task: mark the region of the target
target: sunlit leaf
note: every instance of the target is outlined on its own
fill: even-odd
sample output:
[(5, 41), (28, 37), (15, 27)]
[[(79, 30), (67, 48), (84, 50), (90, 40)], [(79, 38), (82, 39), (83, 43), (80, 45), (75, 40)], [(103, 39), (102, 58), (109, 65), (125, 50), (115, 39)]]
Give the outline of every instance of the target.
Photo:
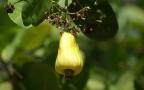
[(45, 22), (43, 22), (43, 23), (35, 27), (32, 27), (26, 30), (22, 30), (18, 32), (13, 42), (9, 45), (3, 50), (2, 55), (3, 59), (8, 60), (10, 60), (13, 56), (14, 54), (19, 53), (19, 49), (21, 53), (22, 50), (23, 53), (37, 48), (41, 45), (43, 44), (44, 40), (46, 40), (50, 35), (50, 29), (51, 31), (50, 25)]
[(14, 5), (14, 9), (15, 8), (13, 13), (9, 13), (9, 16), (12, 21), (18, 25), (22, 27), (25, 27), (22, 20), (22, 16), (21, 18), (22, 14), (21, 16), (22, 9), (24, 2), (24, 1), (19, 2), (19, 0), (8, 0), (8, 2)]

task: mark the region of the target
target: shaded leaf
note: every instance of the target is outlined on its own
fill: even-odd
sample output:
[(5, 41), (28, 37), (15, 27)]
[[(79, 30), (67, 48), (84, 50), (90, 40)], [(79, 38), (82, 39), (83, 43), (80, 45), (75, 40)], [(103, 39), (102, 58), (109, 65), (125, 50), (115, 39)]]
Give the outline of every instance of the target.
[(144, 90), (143, 83), (135, 81), (134, 84), (135, 90)]
[(25, 26), (27, 26), (31, 24), (35, 26), (36, 25), (40, 24), (45, 18), (45, 12), (51, 11), (50, 10), (50, 9), (52, 5), (51, 1), (49, 0), (40, 0), (42, 1), (36, 0), (27, 0), (24, 4), (22, 10), (22, 19)]
[(85, 8), (86, 7), (90, 7), (90, 9), (86, 12), (84, 12), (86, 17), (85, 20), (79, 19), (77, 19), (77, 17), (73, 15), (70, 16), (74, 19), (74, 21), (76, 24), (77, 25), (81, 28), (82, 32), (90, 38), (92, 39), (101, 41), (102, 40), (106, 40), (111, 38), (114, 37), (117, 32), (118, 28), (117, 20), (114, 12), (107, 0), (84, 0), (86, 1), (80, 0), (74, 0), (72, 4), (70, 5), (69, 10), (71, 12), (76, 12)]
[(24, 65), (22, 71), (23, 78), (23, 82), (27, 89), (28, 90), (60, 90), (60, 89), (57, 82), (56, 76), (52, 68), (53, 67), (51, 67), (44, 63), (28, 63)]
[(76, 77), (72, 79), (72, 82), (77, 89), (79, 90), (83, 90), (88, 80), (89, 76), (89, 71), (88, 73), (89, 68), (85, 66), (80, 74)]
[[(144, 85), (143, 87), (144, 83), (144, 69), (142, 68), (140, 69), (142, 69), (140, 73), (137, 74), (134, 84), (135, 89), (138, 90), (144, 90)], [(142, 61), (141, 63), (143, 63)], [(140, 65), (140, 64), (139, 63), (139, 65)]]

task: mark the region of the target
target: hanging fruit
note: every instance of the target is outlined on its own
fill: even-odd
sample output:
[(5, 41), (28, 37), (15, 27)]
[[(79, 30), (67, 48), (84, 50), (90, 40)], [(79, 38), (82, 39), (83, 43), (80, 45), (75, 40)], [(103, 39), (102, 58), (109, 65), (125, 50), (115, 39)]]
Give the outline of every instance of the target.
[(78, 46), (75, 40), (75, 38), (72, 34), (67, 32), (63, 32), (61, 37), (59, 46), (58, 53), (56, 60), (55, 66), (56, 72), (58, 72), (60, 74), (64, 75), (66, 79), (70, 79), (73, 76), (78, 75), (81, 71), (83, 67), (84, 61)]

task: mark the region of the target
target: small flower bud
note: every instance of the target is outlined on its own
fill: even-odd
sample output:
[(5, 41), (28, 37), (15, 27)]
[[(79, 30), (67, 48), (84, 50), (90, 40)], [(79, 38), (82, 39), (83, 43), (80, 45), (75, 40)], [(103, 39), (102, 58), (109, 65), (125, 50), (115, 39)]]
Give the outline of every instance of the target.
[(61, 34), (63, 35), (62, 36), (60, 40), (59, 48), (57, 57), (55, 65), (56, 73), (57, 71), (60, 75), (61, 74), (65, 75), (65, 78), (71, 78), (71, 77), (80, 73), (83, 67), (83, 58), (78, 46), (75, 40), (75, 38), (71, 33), (65, 32)]
[(6, 4), (5, 7), (6, 12), (9, 13), (13, 13), (14, 9), (15, 9), (14, 4), (13, 6), (10, 2), (10, 4)]

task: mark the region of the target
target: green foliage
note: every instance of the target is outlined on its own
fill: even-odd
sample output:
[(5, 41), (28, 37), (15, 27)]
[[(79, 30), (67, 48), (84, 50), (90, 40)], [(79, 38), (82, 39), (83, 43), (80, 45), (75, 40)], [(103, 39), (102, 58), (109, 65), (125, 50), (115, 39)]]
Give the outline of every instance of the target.
[[(89, 0), (85, 1), (81, 0), (77, 1), (73, 0), (68, 0), (67, 4), (68, 10), (69, 13), (66, 14), (72, 13), (76, 13), (77, 14), (78, 10), (80, 15), (78, 15), (70, 14), (70, 15), (77, 26), (80, 27), (81, 31), (90, 38), (92, 39), (101, 41), (109, 39), (113, 37), (114, 37), (117, 32), (118, 28), (118, 25), (115, 14), (108, 1), (104, 0)], [(23, 10), (19, 9), (16, 10), (15, 14), (20, 15), (22, 15), (23, 24), (26, 26), (30, 25), (31, 24), (35, 26), (39, 24), (45, 19), (47, 18), (46, 16), (48, 12), (48, 14), (57, 13), (61, 8), (65, 9), (66, 2), (65, 4), (65, 1), (67, 0), (59, 0), (57, 4), (49, 0), (48, 1), (46, 0), (41, 1), (37, 0), (25, 0), (27, 1), (23, 2), (25, 4), (17, 5), (19, 4), (15, 5), (20, 7), (23, 6), (22, 9)], [(16, 17), (9, 15), (13, 18), (12, 19)], [(79, 17), (83, 17), (80, 19)], [(86, 18), (84, 19), (82, 19), (82, 18)], [(19, 18), (21, 21), (20, 17)], [(19, 11), (21, 10), (21, 12)], [(54, 16), (53, 18), (55, 18)]]

